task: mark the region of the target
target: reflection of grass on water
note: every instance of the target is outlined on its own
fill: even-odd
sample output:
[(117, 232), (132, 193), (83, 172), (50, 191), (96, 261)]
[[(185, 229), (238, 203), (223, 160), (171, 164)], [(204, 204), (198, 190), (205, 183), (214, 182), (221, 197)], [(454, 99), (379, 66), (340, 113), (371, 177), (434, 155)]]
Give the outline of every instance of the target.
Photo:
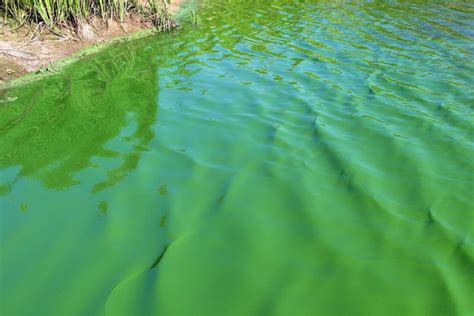
[[(40, 179), (48, 188), (63, 189), (79, 183), (74, 177), (74, 173), (86, 167), (94, 167), (91, 157), (120, 158), (122, 162), (120, 166), (108, 171), (106, 180), (96, 184), (93, 190), (99, 191), (120, 181), (128, 172), (136, 167), (141, 153), (153, 136), (151, 126), (155, 120), (157, 108), (156, 101), (157, 80), (155, 67), (134, 56), (133, 50), (123, 52), (123, 46), (120, 51), (116, 49), (108, 51), (98, 58), (85, 62), (76, 64), (63, 75), (55, 75), (9, 91), (1, 98), (6, 102), (0, 103), (0, 169), (16, 166), (22, 167), (17, 177), (26, 176)], [(131, 120), (135, 129), (128, 133), (127, 141), (131, 145), (127, 153), (106, 148), (106, 143), (114, 139)], [(0, 194), (7, 194), (12, 183), (2, 183), (0, 187)]]

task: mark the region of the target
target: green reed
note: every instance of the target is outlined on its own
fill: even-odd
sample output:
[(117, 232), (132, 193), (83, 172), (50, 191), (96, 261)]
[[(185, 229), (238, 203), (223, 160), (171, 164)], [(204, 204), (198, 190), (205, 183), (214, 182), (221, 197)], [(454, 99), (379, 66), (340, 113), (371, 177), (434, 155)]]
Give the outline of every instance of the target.
[(2, 0), (0, 3), (0, 12), (5, 20), (12, 20), (19, 24), (28, 23), (39, 24), (43, 24), (48, 27), (56, 29), (60, 26), (77, 26), (78, 22), (82, 21), (86, 21), (95, 16), (104, 19), (113, 19), (119, 21), (123, 21), (127, 14), (134, 12), (144, 18), (149, 19), (157, 26), (161, 28), (171, 28), (172, 24), (167, 10), (168, 6), (168, 1), (164, 0), (147, 0), (147, 2), (136, 0)]

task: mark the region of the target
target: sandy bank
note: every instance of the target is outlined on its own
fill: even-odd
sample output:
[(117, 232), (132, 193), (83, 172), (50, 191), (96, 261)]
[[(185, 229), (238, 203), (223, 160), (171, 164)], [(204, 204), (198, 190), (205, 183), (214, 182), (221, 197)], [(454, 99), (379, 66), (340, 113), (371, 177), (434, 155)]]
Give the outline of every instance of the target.
[[(151, 23), (141, 21), (139, 17), (134, 17), (133, 15), (128, 17), (123, 23), (118, 23), (112, 20), (104, 22), (98, 19), (92, 20), (90, 24), (82, 26), (77, 34), (60, 36), (46, 32), (32, 32), (27, 27), (23, 27), (13, 30), (9, 29), (1, 20), (0, 23), (1, 28), (0, 35), (0, 85), (13, 79), (21, 77), (29, 73), (33, 73), (56, 62), (74, 54), (86, 48), (99, 44), (108, 42), (118, 38), (127, 37), (138, 32), (154, 29)], [(178, 13), (180, 6), (185, 2), (182, 0), (171, 0), (170, 11), (174, 14)]]

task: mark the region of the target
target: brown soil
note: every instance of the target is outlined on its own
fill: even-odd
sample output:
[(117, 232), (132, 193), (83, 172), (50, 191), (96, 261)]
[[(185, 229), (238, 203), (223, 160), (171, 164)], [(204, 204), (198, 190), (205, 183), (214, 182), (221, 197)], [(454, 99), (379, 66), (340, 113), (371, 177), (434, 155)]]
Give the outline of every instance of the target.
[[(99, 43), (106, 42), (118, 37), (126, 36), (133, 33), (154, 27), (150, 23), (144, 22), (138, 17), (132, 15), (120, 24), (112, 20), (104, 22), (98, 19), (94, 19), (88, 24), (82, 25), (76, 33), (59, 36), (47, 31), (33, 31), (27, 27), (23, 27), (12, 30), (0, 21), (1, 30), (0, 33), (0, 83), (8, 81), (22, 76), (28, 73), (36, 71), (56, 61), (63, 59), (84, 48)], [(171, 1), (170, 9), (173, 14), (178, 10), (182, 0)]]

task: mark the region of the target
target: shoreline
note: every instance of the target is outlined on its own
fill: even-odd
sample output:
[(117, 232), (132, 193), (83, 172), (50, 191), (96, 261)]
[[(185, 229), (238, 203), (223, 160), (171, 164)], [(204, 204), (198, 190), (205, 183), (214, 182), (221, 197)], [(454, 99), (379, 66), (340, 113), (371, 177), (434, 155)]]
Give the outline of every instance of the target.
[[(107, 25), (100, 25), (93, 29), (88, 25), (82, 30), (81, 39), (74, 38), (70, 36), (62, 37), (52, 34), (41, 34), (41, 36), (30, 35), (26, 30), (22, 29), (13, 32), (4, 28), (0, 34), (0, 89), (19, 85), (52, 74), (60, 72), (64, 67), (85, 57), (96, 53), (113, 44), (146, 37), (162, 32), (149, 23), (142, 22), (132, 16), (122, 23), (108, 21)], [(183, 15), (181, 11), (185, 11), (184, 9), (191, 1), (175, 0), (170, 3), (170, 12), (175, 19)]]

